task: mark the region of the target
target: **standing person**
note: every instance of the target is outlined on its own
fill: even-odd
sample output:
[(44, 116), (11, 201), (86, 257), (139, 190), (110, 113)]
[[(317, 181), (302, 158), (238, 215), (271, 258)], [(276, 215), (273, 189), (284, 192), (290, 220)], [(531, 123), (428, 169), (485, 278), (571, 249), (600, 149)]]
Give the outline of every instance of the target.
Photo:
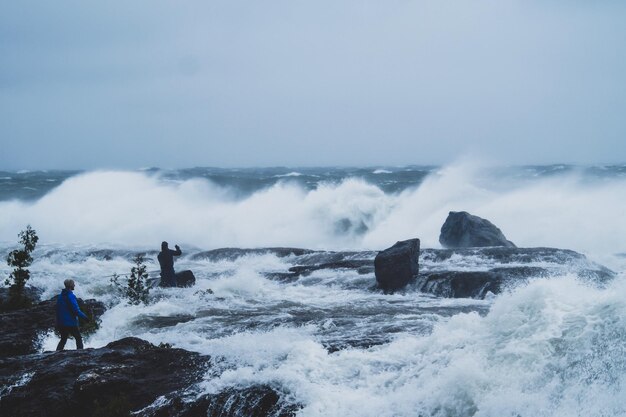
[(182, 255), (179, 245), (175, 245), (176, 250), (171, 250), (168, 246), (168, 242), (163, 241), (161, 245), (161, 251), (158, 256), (158, 260), (160, 265), (161, 271), (161, 279), (160, 286), (165, 287), (176, 287), (177, 285), (176, 277), (173, 265), (174, 261), (173, 257)]
[(61, 339), (56, 349), (58, 351), (63, 350), (69, 335), (73, 336), (76, 342), (76, 349), (83, 349), (83, 344), (81, 335), (78, 326), (78, 317), (85, 319), (89, 319), (79, 308), (76, 297), (73, 293), (75, 286), (73, 279), (67, 279), (63, 282), (65, 287), (57, 297), (56, 312), (57, 326), (61, 334)]

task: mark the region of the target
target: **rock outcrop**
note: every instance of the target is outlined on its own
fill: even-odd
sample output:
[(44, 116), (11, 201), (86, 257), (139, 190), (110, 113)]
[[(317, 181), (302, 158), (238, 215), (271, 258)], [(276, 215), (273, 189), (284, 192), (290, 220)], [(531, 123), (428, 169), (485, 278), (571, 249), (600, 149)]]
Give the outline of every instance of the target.
[(122, 416), (147, 407), (160, 397), (180, 392), (201, 379), (207, 368), (208, 357), (180, 349), (155, 346), (138, 338), (126, 338), (110, 343), (101, 349), (70, 350), (59, 352), (51, 352), (0, 359), (0, 408), (3, 416), (46, 416), (50, 417), (81, 416)]
[[(50, 300), (40, 302), (29, 308), (22, 309), (0, 314), (0, 358), (9, 356), (30, 354), (37, 352), (40, 348), (40, 343), (39, 336), (55, 328), (56, 322), (56, 297)], [(96, 321), (106, 310), (104, 304), (93, 299), (87, 300), (78, 299), (79, 306), (84, 313), (91, 314)]]
[(419, 263), (420, 243), (420, 239), (412, 239), (398, 242), (393, 246), (378, 253), (375, 258), (374, 263), (376, 280), (380, 288), (386, 291), (394, 291), (402, 288), (416, 279), (419, 271)]
[(139, 414), (142, 417), (216, 417), (235, 416), (258, 417), (294, 417), (301, 406), (291, 403), (285, 402), (280, 393), (271, 387), (264, 385), (256, 385), (245, 388), (230, 388), (213, 395), (203, 395), (191, 401), (182, 401), (178, 396), (167, 400), (163, 404), (146, 410)]
[(447, 249), (426, 249), (422, 251), (422, 270), (413, 285), (416, 290), (443, 297), (458, 298), (485, 298), (489, 293), (498, 294), (507, 288), (511, 288), (537, 278), (555, 277), (573, 274), (592, 285), (602, 286), (615, 277), (615, 273), (607, 268), (590, 261), (583, 255), (571, 250), (548, 248), (516, 248), (490, 247), (486, 248)]
[[(23, 288), (23, 297), (31, 303), (34, 304), (39, 303), (41, 295), (43, 291), (35, 287), (29, 287), (31, 286)], [(0, 290), (0, 311), (4, 311), (3, 307), (6, 306), (9, 301), (10, 295), (10, 291), (9, 287), (2, 287)]]
[(513, 243), (506, 239), (502, 231), (488, 220), (470, 214), (464, 211), (459, 212), (450, 212), (446, 220), (441, 229), (439, 241), (444, 248), (490, 247), (516, 247)]

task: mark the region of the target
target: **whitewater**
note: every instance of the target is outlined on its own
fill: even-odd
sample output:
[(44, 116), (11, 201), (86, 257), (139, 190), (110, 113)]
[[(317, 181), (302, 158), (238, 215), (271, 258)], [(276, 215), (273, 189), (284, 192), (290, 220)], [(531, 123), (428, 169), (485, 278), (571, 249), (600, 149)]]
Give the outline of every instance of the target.
[[(297, 416), (439, 416), (521, 417), (626, 416), (626, 165), (588, 166), (555, 165), (499, 167), (466, 162), (445, 166), (220, 169), (216, 168), (79, 171), (42, 171), (0, 172), (0, 254), (16, 248), (18, 232), (30, 224), (40, 236), (29, 284), (42, 289), (44, 300), (57, 294), (65, 278), (74, 278), (79, 298), (96, 298), (108, 306), (99, 330), (84, 343), (89, 349), (130, 335), (212, 356), (212, 366), (199, 385), (189, 388), (196, 395), (264, 384), (277, 390), (285, 404), (297, 404)], [(552, 247), (574, 250), (617, 273), (605, 286), (580, 280), (572, 267), (482, 299), (438, 297), (410, 289), (387, 295), (375, 288), (374, 272), (339, 267), (316, 270), (297, 279), (284, 279), (290, 267), (340, 261), (371, 262), (379, 251), (401, 240), (420, 237), (422, 249), (439, 249), (438, 233), (449, 212), (463, 210), (492, 221), (519, 247)], [(152, 289), (148, 306), (129, 305), (110, 289), (110, 275), (129, 273), (134, 255), (145, 252), (149, 272), (158, 275), (156, 256), (163, 240), (180, 245), (184, 253), (175, 263), (175, 270), (192, 269), (198, 281), (193, 288)], [(499, 265), (481, 256), (456, 256), (443, 260), (421, 257), (420, 269), (452, 268), (479, 272)], [(51, 333), (41, 335), (43, 350), (53, 350), (58, 339)], [(0, 276), (7, 277), (11, 269), (2, 263)]]

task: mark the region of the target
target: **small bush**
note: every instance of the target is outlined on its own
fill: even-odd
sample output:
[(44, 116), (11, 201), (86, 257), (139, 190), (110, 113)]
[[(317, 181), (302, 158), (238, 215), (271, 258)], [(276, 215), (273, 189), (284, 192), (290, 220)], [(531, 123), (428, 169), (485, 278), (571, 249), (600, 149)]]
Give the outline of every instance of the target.
[(136, 265), (132, 267), (125, 286), (120, 281), (120, 276), (115, 273), (111, 279), (112, 283), (130, 303), (136, 305), (141, 303), (148, 304), (149, 288), (146, 283), (148, 277), (147, 268), (144, 262), (144, 258), (143, 254), (138, 254), (133, 260)]
[(24, 290), (26, 283), (30, 277), (30, 271), (26, 268), (31, 265), (33, 261), (31, 254), (34, 250), (39, 239), (35, 231), (29, 224), (26, 229), (17, 234), (20, 239), (19, 243), (23, 245), (23, 249), (17, 249), (10, 252), (7, 257), (7, 264), (14, 268), (10, 275), (5, 281), (5, 285), (9, 285), (9, 296), (5, 306), (3, 306), (3, 310), (9, 309), (9, 310), (28, 307), (33, 303), (24, 295)]

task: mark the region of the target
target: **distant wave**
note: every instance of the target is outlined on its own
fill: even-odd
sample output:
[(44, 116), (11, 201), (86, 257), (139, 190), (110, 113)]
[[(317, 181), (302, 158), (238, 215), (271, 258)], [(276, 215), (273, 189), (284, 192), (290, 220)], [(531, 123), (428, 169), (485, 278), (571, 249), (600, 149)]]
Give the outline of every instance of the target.
[(90, 172), (72, 176), (34, 202), (14, 200), (0, 202), (0, 241), (14, 241), (16, 234), (28, 224), (33, 225), (45, 240), (61, 243), (113, 243), (125, 245), (152, 245), (155, 241), (172, 240), (204, 248), (233, 247), (295, 246), (316, 249), (381, 249), (403, 239), (420, 237), (423, 247), (439, 247), (438, 238), (441, 226), (450, 211), (464, 210), (492, 221), (518, 246), (551, 246), (590, 252), (625, 252), (626, 218), (622, 213), (626, 202), (626, 179), (615, 176), (591, 183), (577, 173), (566, 173), (525, 181), (488, 174), (479, 167), (467, 165), (453, 165), (433, 172), (420, 184), (396, 193), (384, 192), (380, 187), (358, 178), (347, 178), (337, 182), (320, 182), (313, 189), (291, 182), (279, 182), (244, 196), (236, 196), (232, 188), (220, 186), (201, 177), (167, 183), (157, 175), (141, 172)]
[(390, 171), (382, 169), (378, 169), (374, 171), (373, 170), (373, 174), (392, 174), (392, 171)]
[(303, 175), (302, 173), (298, 172), (290, 172), (290, 173), (278, 175), (276, 175), (274, 176), (278, 178), (281, 177), (298, 177)]

